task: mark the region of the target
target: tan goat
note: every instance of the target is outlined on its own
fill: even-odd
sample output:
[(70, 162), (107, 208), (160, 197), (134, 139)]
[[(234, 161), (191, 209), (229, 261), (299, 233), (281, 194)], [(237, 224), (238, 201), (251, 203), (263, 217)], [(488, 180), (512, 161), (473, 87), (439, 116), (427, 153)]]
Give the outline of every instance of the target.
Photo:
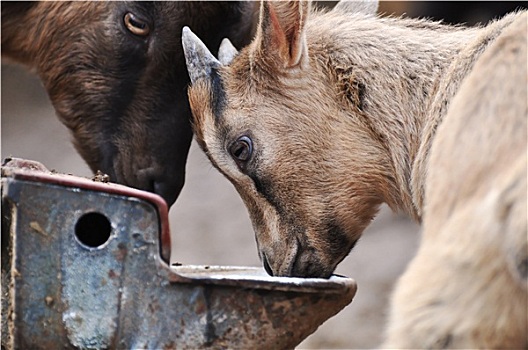
[(190, 30), (183, 29), (184, 49), (192, 84), (189, 93), (197, 140), (215, 166), (233, 183), (246, 204), (254, 226), (260, 256), (268, 273), (280, 276), (329, 277), (339, 262), (349, 253), (383, 202), (423, 223), (423, 235), (420, 249), (397, 285), (393, 297), (385, 348), (524, 348), (528, 347), (527, 145), (527, 13), (514, 13), (480, 28), (453, 27), (421, 20), (375, 17), (376, 6), (359, 6), (355, 11), (353, 3), (342, 3), (328, 13), (311, 11), (309, 2), (262, 2), (258, 32), (255, 40), (238, 54), (227, 43), (221, 47), (218, 62)]

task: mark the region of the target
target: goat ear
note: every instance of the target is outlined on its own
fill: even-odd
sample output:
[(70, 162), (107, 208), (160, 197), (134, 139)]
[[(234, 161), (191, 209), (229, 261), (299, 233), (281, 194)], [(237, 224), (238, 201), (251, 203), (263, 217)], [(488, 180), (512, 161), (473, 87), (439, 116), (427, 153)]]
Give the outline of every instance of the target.
[(221, 43), (219, 48), (218, 55), (219, 61), (224, 65), (229, 65), (234, 58), (238, 53), (238, 52), (228, 38), (224, 38)]
[(213, 70), (221, 66), (222, 65), (211, 53), (205, 45), (186, 25), (182, 31), (182, 42), (187, 68), (192, 85), (198, 80), (204, 78), (210, 79)]
[(261, 1), (260, 22), (257, 34), (259, 38), (260, 45), (259, 49), (264, 57), (276, 56), (286, 68), (298, 65), (306, 54), (307, 47), (304, 29), (305, 25), (310, 9), (310, 2), (302, 1)]
[(375, 16), (377, 13), (379, 5), (379, 0), (341, 0), (337, 4), (332, 11), (335, 11), (343, 13), (360, 13), (371, 16)]

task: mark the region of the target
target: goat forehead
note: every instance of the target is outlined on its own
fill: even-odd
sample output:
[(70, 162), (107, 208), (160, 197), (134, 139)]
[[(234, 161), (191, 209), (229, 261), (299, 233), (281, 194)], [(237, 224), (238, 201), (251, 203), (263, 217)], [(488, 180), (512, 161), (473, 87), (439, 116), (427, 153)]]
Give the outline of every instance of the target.
[(233, 93), (221, 72), (213, 72), (211, 79), (205, 84), (200, 84), (200, 86), (190, 91), (193, 98), (195, 111), (199, 110), (194, 116), (196, 125), (199, 129), (197, 134), (202, 134), (204, 140), (208, 145), (213, 144), (220, 145), (219, 141), (225, 141), (230, 136), (239, 132), (247, 131), (255, 127), (255, 106), (255, 102), (245, 98), (241, 98), (236, 91)]
[[(205, 145), (206, 150), (219, 167), (233, 166), (226, 151), (226, 145), (245, 133), (249, 133), (254, 137), (255, 147), (263, 151), (259, 156), (264, 159), (266, 164), (273, 164), (281, 154), (284, 162), (288, 162), (291, 157), (285, 150), (293, 148), (295, 153), (299, 153), (299, 145), (307, 145), (309, 150), (319, 149), (316, 140), (306, 140), (314, 134), (303, 132), (312, 130), (314, 122), (308, 112), (295, 106), (295, 101), (279, 91), (273, 90), (267, 90), (261, 86), (255, 86), (253, 81), (247, 75), (243, 77), (239, 76), (240, 70), (232, 67), (222, 67), (216, 72), (214, 77), (190, 90), (196, 102), (195, 111), (195, 124), (198, 128), (197, 135)], [(200, 99), (207, 100), (200, 103)]]

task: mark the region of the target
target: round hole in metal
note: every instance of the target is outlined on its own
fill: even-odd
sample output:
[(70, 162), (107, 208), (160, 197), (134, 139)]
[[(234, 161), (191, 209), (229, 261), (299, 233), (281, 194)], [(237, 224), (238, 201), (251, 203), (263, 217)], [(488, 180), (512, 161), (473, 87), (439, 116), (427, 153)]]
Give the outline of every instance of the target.
[(91, 212), (80, 217), (75, 226), (75, 234), (79, 242), (84, 245), (91, 248), (96, 248), (102, 246), (109, 240), (111, 232), (111, 223), (105, 215), (95, 212)]

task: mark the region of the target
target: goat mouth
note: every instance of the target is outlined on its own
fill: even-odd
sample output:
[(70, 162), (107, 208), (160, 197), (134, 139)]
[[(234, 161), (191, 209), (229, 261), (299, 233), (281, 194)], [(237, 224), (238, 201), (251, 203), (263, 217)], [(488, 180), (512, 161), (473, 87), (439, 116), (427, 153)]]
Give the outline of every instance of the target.
[(263, 266), (265, 270), (270, 276), (274, 276), (273, 272), (270, 266), (267, 258), (265, 254), (263, 252), (262, 257)]
[(309, 262), (301, 267), (297, 269), (292, 269), (291, 277), (308, 278), (320, 278), (327, 279), (331, 277), (334, 270), (334, 268), (329, 269), (325, 267), (317, 261), (312, 261), (314, 262)]
[(332, 274), (336, 267), (329, 267), (322, 263), (316, 252), (312, 249), (301, 250), (299, 246), (298, 251), (290, 267), (289, 276), (293, 277), (306, 278), (330, 278)]
[(335, 268), (336, 267), (328, 268), (323, 264), (312, 254), (307, 254), (307, 256), (301, 256), (303, 255), (300, 249), (297, 252), (288, 269), (285, 273), (280, 273), (274, 274), (273, 270), (265, 253), (262, 253), (262, 262), (264, 270), (271, 276), (297, 277), (298, 278), (330, 278)]

